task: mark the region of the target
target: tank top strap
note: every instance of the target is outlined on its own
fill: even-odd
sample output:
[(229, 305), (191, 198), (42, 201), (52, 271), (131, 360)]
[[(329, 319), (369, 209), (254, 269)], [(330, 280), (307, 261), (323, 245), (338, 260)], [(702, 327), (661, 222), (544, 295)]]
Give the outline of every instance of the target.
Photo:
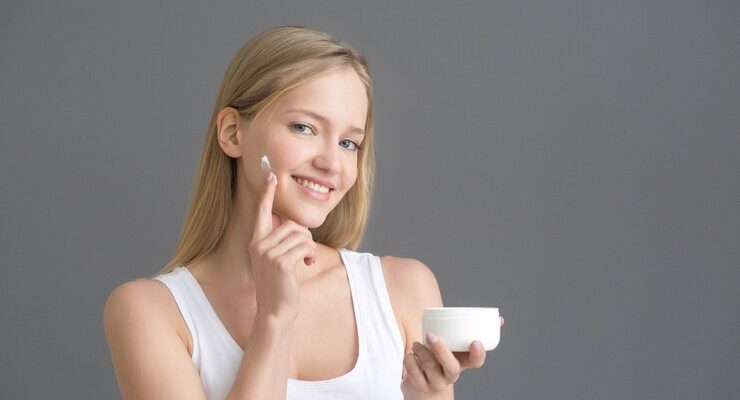
[(368, 252), (356, 252), (342, 249), (347, 262), (347, 268), (353, 282), (359, 309), (362, 316), (366, 339), (366, 344), (370, 353), (384, 353), (385, 356), (398, 359), (402, 363), (404, 352), (404, 344), (388, 293), (382, 268), (380, 257)]
[(200, 347), (198, 344), (200, 341), (199, 333), (202, 328), (209, 325), (210, 321), (206, 319), (207, 310), (203, 309), (204, 305), (200, 299), (197, 287), (193, 287), (193, 283), (189, 280), (189, 273), (183, 266), (179, 266), (169, 273), (165, 274), (161, 274), (153, 278), (165, 284), (170, 291), (189, 330), (194, 344), (193, 349), (192, 360), (196, 365), (200, 365)]

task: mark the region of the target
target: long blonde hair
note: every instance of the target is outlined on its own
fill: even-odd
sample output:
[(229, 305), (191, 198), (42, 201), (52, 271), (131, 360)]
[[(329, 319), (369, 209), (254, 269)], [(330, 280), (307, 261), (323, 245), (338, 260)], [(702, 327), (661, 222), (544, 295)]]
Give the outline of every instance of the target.
[(209, 253), (218, 245), (226, 230), (230, 216), (236, 181), (236, 159), (226, 156), (217, 143), (217, 114), (225, 107), (233, 107), (245, 118), (256, 119), (286, 92), (304, 83), (317, 74), (334, 68), (353, 67), (365, 85), (368, 99), (368, 109), (362, 150), (358, 150), (358, 175), (354, 185), (327, 217), (321, 226), (310, 229), (314, 241), (332, 247), (356, 250), (363, 237), (369, 211), (375, 169), (373, 124), (372, 82), (365, 56), (326, 33), (302, 26), (279, 26), (260, 32), (242, 46), (232, 59), (223, 77), (216, 99), (206, 136), (199, 167), (179, 242), (169, 262), (160, 270), (160, 274), (171, 272), (175, 267), (185, 265)]

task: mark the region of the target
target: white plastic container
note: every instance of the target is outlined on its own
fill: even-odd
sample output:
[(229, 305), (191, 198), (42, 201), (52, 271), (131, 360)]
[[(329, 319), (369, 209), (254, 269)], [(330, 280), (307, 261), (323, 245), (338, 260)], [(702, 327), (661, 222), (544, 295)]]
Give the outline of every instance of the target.
[(427, 332), (432, 331), (440, 340), (444, 342), (451, 351), (469, 351), (471, 343), (476, 340), (482, 341), (485, 351), (493, 350), (500, 342), (500, 321), (498, 308), (488, 307), (443, 307), (441, 308), (425, 308), (422, 317), (422, 337), (426, 338)]

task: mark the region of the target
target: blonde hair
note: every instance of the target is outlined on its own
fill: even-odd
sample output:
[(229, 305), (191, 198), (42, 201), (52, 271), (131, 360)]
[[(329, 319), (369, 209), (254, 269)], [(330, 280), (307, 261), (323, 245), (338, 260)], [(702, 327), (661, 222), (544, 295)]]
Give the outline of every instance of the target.
[(186, 216), (177, 246), (170, 260), (158, 273), (163, 274), (208, 254), (218, 245), (228, 227), (236, 181), (236, 159), (227, 156), (217, 143), (217, 114), (225, 107), (233, 107), (245, 118), (255, 120), (284, 94), (322, 72), (333, 69), (352, 67), (365, 85), (368, 103), (363, 149), (358, 150), (358, 172), (356, 182), (334, 209), (330, 212), (321, 226), (310, 229), (314, 241), (332, 247), (356, 250), (363, 237), (369, 211), (375, 168), (373, 128), (372, 82), (366, 58), (346, 44), (335, 39), (331, 35), (302, 26), (279, 26), (260, 32), (242, 46), (232, 59), (223, 77), (215, 102)]

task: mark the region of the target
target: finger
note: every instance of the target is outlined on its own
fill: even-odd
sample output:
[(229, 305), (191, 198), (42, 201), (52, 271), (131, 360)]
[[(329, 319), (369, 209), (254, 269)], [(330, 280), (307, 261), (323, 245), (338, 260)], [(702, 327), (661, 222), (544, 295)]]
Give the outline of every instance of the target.
[(419, 361), (419, 364), (425, 375), (430, 388), (435, 391), (440, 391), (449, 384), (445, 375), (442, 367), (437, 360), (434, 354), (424, 345), (415, 341), (412, 347), (415, 355)]
[(419, 362), (414, 355), (414, 353), (408, 353), (403, 359), (403, 367), (406, 373), (403, 377), (403, 381), (402, 384), (406, 384), (408, 386), (414, 386), (424, 391), (429, 390), (426, 377), (421, 369)]
[(267, 180), (263, 183), (263, 188), (258, 205), (257, 213), (255, 221), (255, 229), (253, 235), (253, 240), (259, 241), (266, 237), (272, 230), (274, 224), (273, 211), (272, 213), (274, 195), (277, 182), (277, 177), (271, 172), (269, 172), (266, 177)]
[(462, 370), (469, 368), (479, 368), (483, 365), (485, 361), (486, 353), (484, 348), (481, 342), (476, 340), (469, 346), (469, 351), (465, 352), (453, 352), (454, 355), (458, 360), (461, 366)]
[(500, 326), (503, 326), (504, 324), (504, 317), (502, 316), (500, 316)]
[[(300, 225), (291, 220), (285, 220), (285, 222), (265, 238), (263, 246), (267, 249), (272, 249), (279, 246), (283, 242), (290, 236), (296, 234), (300, 235), (304, 240), (316, 247), (317, 246), (313, 239), (311, 232), (307, 228)], [(278, 256), (288, 251), (295, 243), (278, 251), (273, 252), (273, 256)], [(307, 264), (315, 262), (316, 257), (310, 257), (306, 262)]]
[(305, 263), (306, 258), (314, 257), (314, 248), (309, 244), (303, 242), (296, 245), (283, 255), (279, 256), (275, 259), (279, 265), (291, 272), (295, 270), (296, 265), (300, 262)]
[(299, 244), (305, 244), (313, 249), (313, 255), (307, 256), (305, 261), (307, 265), (312, 264), (315, 259), (315, 255), (317, 246), (314, 242), (306, 238), (304, 233), (297, 231), (293, 231), (278, 244), (271, 249), (267, 253), (270, 258), (275, 259), (280, 256), (287, 253), (293, 249)]
[(299, 233), (307, 239), (312, 241), (312, 235), (308, 229), (291, 220), (287, 219), (273, 231), (269, 233), (267, 237), (263, 238), (263, 245), (269, 249), (274, 247), (290, 235), (294, 233)]
[(293, 231), (288, 233), (280, 242), (268, 250), (267, 254), (270, 258), (274, 259), (286, 253), (300, 243), (305, 243), (306, 241), (305, 236), (301, 233), (297, 231)]
[(459, 361), (458, 361), (445, 343), (434, 335), (433, 332), (428, 332), (426, 339), (427, 347), (432, 353), (439, 364), (442, 368), (443, 372), (449, 383), (453, 383), (457, 381), (461, 371), (461, 367)]

